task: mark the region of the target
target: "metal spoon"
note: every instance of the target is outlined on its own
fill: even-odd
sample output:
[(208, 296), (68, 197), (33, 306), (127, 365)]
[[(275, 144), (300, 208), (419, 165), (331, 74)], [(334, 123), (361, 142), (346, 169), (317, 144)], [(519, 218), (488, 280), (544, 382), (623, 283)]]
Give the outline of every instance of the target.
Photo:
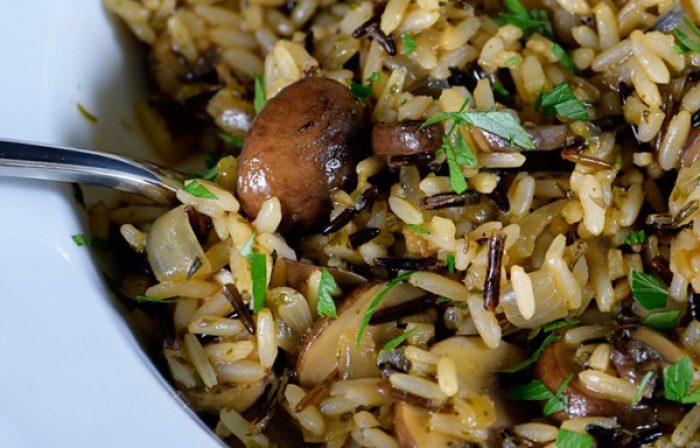
[(123, 156), (54, 145), (0, 139), (0, 176), (39, 179), (92, 184), (129, 192), (139, 194), (162, 204), (169, 204), (174, 200), (176, 190), (182, 186), (182, 176), (173, 171), (149, 162)]

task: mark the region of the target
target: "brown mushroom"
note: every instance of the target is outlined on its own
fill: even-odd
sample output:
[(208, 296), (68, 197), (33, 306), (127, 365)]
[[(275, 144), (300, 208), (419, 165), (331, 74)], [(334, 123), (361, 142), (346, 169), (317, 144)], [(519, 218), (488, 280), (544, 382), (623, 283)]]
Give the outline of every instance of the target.
[(236, 410), (238, 412), (243, 412), (249, 409), (263, 394), (271, 379), (270, 377), (266, 377), (260, 382), (248, 385), (242, 384), (234, 386), (226, 385), (218, 385), (207, 391), (203, 391), (185, 388), (181, 389), (182, 394), (193, 409), (198, 412), (218, 413), (221, 408), (226, 407)]
[[(299, 383), (305, 387), (311, 387), (320, 382), (338, 365), (339, 339), (349, 337), (354, 343), (354, 338), (358, 331), (363, 318), (370, 304), (387, 283), (381, 282), (361, 286), (351, 292), (340, 304), (337, 311), (338, 318), (322, 318), (317, 320), (306, 336), (299, 353), (296, 364), (296, 372)], [(390, 290), (379, 304), (378, 310), (411, 300), (424, 294), (422, 290), (406, 284), (399, 284)], [(369, 326), (366, 331), (375, 343), (379, 346), (390, 339), (389, 332), (385, 333), (386, 327), (395, 327), (389, 323), (384, 325)], [(350, 371), (349, 377), (355, 377)]]
[(287, 228), (292, 224), (309, 227), (326, 217), (330, 209), (329, 193), (337, 189), (350, 187), (355, 179), (355, 166), (362, 159), (365, 139), (364, 126), (364, 111), (362, 106), (346, 87), (336, 81), (325, 78), (312, 77), (300, 80), (286, 87), (267, 103), (254, 120), (240, 156), (237, 190), (243, 209), (251, 217), (257, 215), (263, 200), (275, 195), (281, 202), (284, 221)]
[(429, 419), (430, 415), (428, 411), (420, 407), (403, 402), (398, 402), (394, 409), (394, 427), (400, 448), (422, 448), (441, 447), (458, 446), (459, 440), (455, 437), (430, 430)]
[(560, 422), (564, 420), (590, 416), (616, 416), (624, 423), (648, 417), (649, 409), (641, 406), (633, 407), (627, 402), (616, 401), (602, 396), (586, 387), (582, 382), (578, 380), (577, 374), (580, 369), (573, 361), (574, 353), (564, 343), (558, 342), (548, 347), (542, 354), (535, 367), (535, 376), (551, 390), (556, 391), (571, 372), (575, 374), (568, 386), (565, 393), (568, 398), (568, 409), (549, 416), (555, 420)]
[(680, 162), (681, 167), (687, 167), (692, 165), (697, 162), (700, 157), (700, 127), (695, 127), (691, 129), (691, 130), (687, 138), (686, 144), (682, 151), (681, 164)]
[[(567, 129), (567, 125), (560, 124), (558, 125), (546, 125), (528, 129), (526, 130), (533, 142), (535, 150), (542, 151), (556, 150), (566, 145)], [(512, 145), (505, 139), (492, 133), (483, 130), (477, 127), (472, 127), (470, 131), (473, 140), (483, 151), (492, 152), (520, 152), (522, 149)]]
[(372, 149), (375, 154), (385, 156), (404, 156), (427, 152), (435, 152), (441, 147), (442, 137), (442, 132), (438, 126), (434, 125), (422, 128), (423, 121), (408, 120), (395, 123), (385, 123), (381, 122), (374, 125), (372, 131)]

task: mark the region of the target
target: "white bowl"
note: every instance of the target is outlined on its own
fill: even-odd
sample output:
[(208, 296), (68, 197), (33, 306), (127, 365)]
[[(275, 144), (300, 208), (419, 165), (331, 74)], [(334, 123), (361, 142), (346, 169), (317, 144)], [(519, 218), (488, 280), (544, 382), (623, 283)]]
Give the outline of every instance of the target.
[[(119, 304), (109, 296), (89, 249), (75, 246), (70, 235), (86, 233), (84, 213), (73, 200), (71, 187), (52, 183), (0, 178), (0, 289), (2, 332), (0, 339), (0, 447), (90, 446), (109, 447), (139, 446), (208, 447), (222, 446), (219, 441), (179, 399), (142, 350), (122, 316)], [(132, 115), (133, 102), (144, 95), (144, 61), (142, 53), (125, 28), (105, 12), (99, 0), (5, 2), (0, 37), (0, 137), (49, 142), (92, 148), (117, 148), (123, 152), (147, 154), (147, 145)], [(98, 117), (98, 124), (90, 124), (76, 109), (79, 102)]]

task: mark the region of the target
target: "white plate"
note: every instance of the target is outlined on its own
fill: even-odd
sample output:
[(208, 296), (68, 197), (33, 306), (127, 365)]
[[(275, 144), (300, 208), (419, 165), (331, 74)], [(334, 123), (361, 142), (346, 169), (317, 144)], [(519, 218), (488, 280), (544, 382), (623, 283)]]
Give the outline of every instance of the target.
[[(222, 445), (184, 406), (144, 354), (119, 312), (119, 307), (109, 296), (87, 248), (76, 247), (70, 235), (84, 232), (84, 214), (75, 204), (68, 186), (40, 182), (0, 179), (0, 388), (0, 447), (156, 447), (214, 447)], [(99, 148), (122, 148), (128, 152), (143, 150), (145, 144), (132, 116), (133, 101), (143, 94), (143, 56), (124, 28), (106, 14), (99, 0), (38, 1), (5, 1), (0, 36), (0, 133), (2, 137)], [(76, 110), (77, 101), (99, 117), (98, 125), (89, 124)]]

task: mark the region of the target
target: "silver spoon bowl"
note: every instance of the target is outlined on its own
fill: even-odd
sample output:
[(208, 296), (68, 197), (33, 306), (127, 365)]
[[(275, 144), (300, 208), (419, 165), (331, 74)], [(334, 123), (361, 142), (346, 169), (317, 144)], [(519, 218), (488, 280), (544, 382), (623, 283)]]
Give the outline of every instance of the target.
[(128, 157), (94, 151), (54, 145), (0, 139), (0, 176), (39, 179), (67, 182), (75, 182), (96, 185), (138, 194), (151, 199), (161, 204), (169, 204), (173, 202), (176, 190), (182, 186), (183, 177), (174, 171), (149, 162)]

